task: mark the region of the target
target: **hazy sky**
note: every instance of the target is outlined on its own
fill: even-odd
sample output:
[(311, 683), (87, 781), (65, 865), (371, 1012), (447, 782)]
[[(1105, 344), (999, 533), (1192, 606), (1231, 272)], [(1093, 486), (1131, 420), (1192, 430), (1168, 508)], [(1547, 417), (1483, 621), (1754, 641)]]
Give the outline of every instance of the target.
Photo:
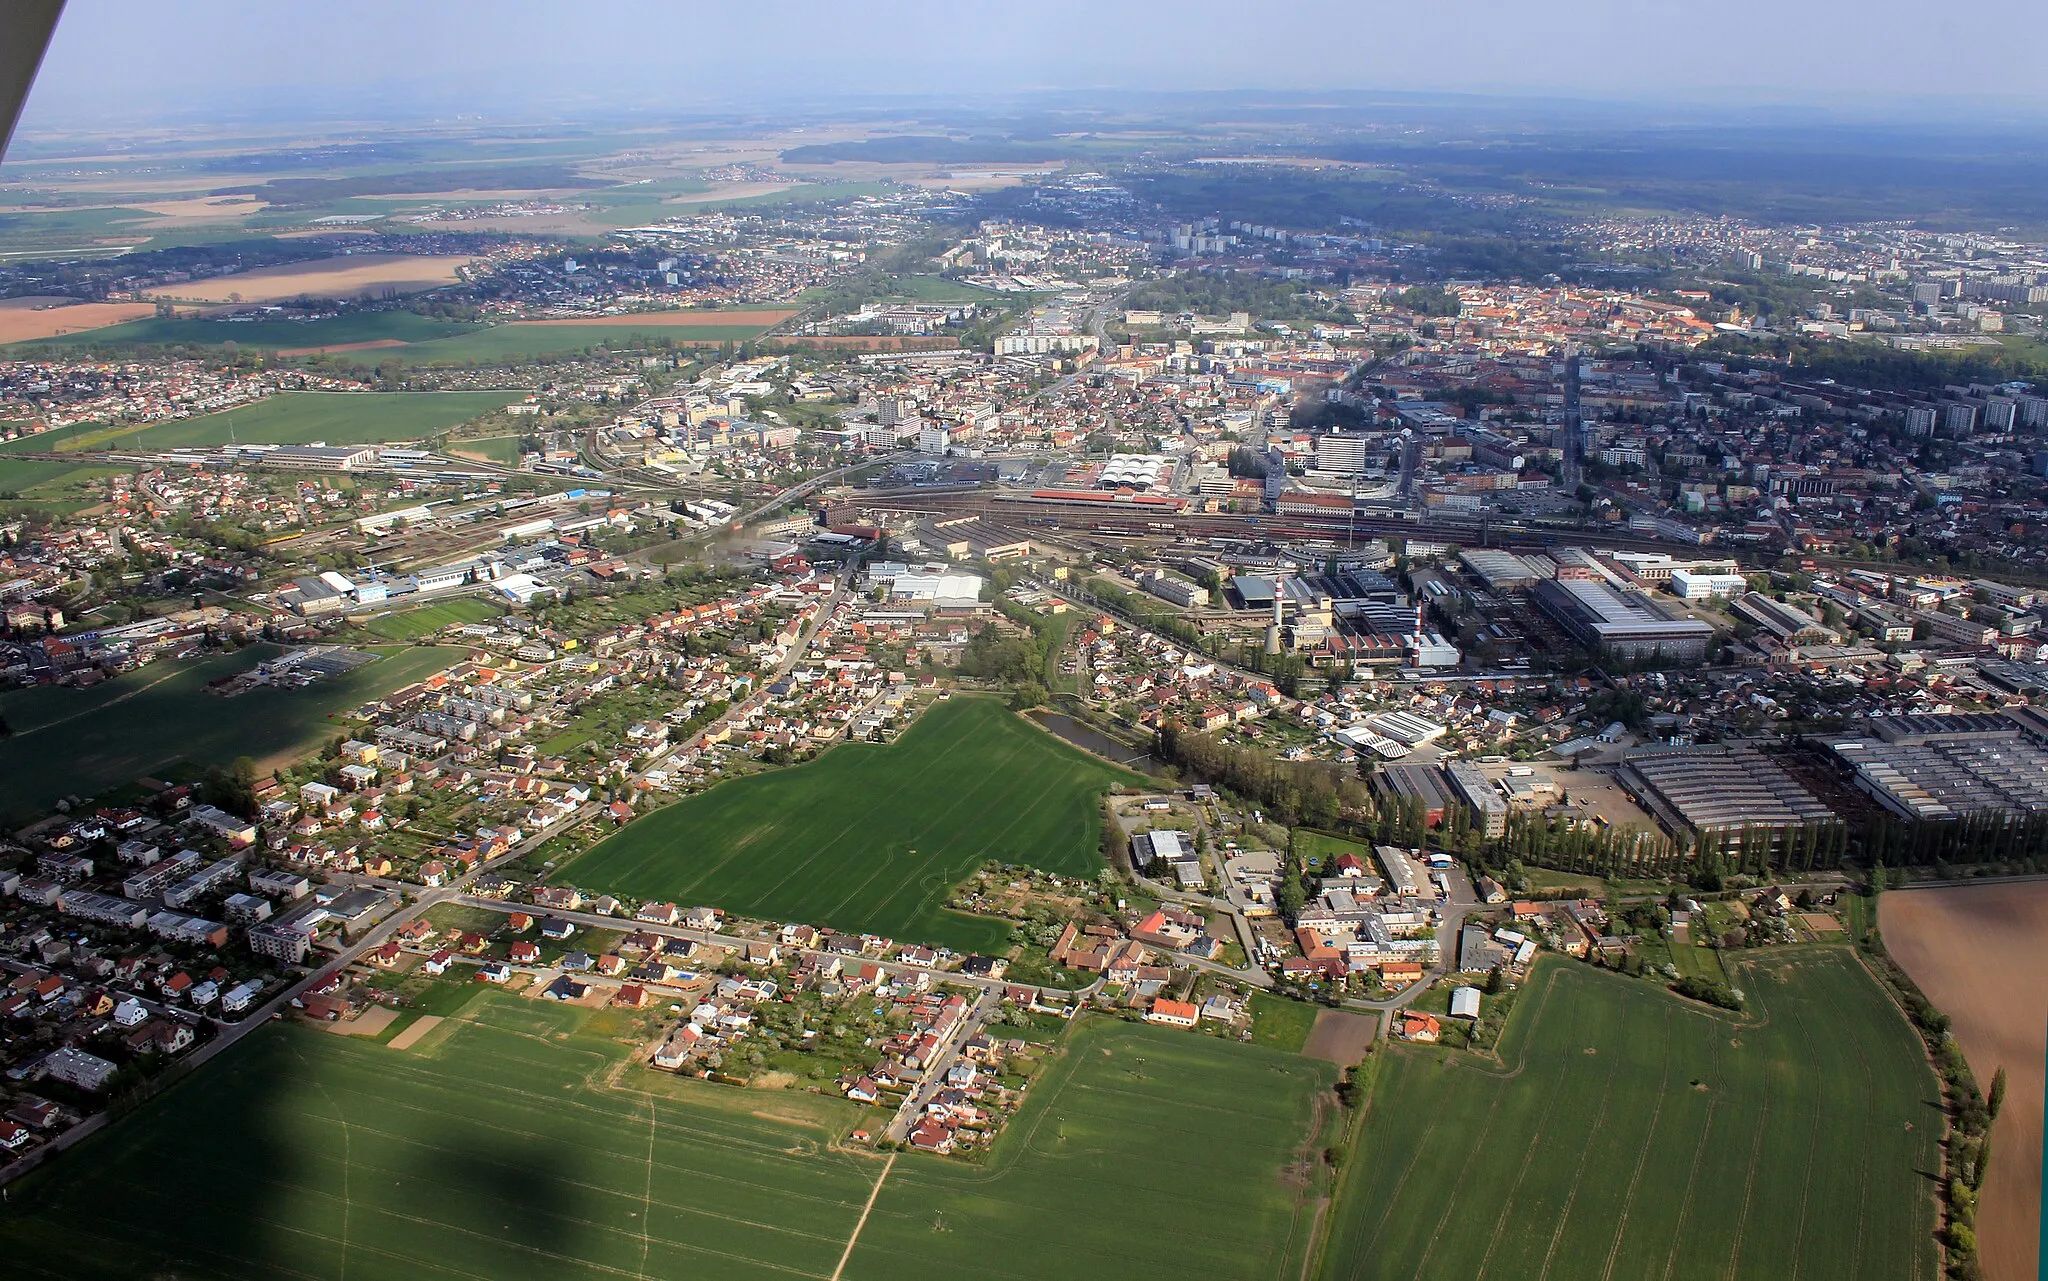
[(22, 122), (23, 135), (119, 118), (164, 120), (259, 108), (294, 117), (306, 109), (396, 116), (467, 108), (506, 118), (531, 118), (562, 109), (748, 107), (861, 93), (972, 96), (1047, 89), (1092, 92), (1110, 106), (1117, 90), (1330, 89), (1437, 91), (1679, 103), (1836, 105), (1906, 114), (1982, 101), (2001, 111), (2048, 112), (2048, 78), (2038, 74), (2038, 52), (2048, 45), (2048, 3), (2043, 0), (1366, 0), (773, 0), (712, 4), (681, 0), (360, 0), (340, 6), (257, 0), (71, 0)]

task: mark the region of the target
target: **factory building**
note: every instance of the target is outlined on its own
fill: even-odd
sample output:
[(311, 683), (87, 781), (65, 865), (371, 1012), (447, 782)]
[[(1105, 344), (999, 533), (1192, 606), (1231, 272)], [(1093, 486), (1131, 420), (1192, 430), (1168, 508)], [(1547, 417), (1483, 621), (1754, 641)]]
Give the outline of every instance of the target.
[(1634, 750), (1626, 756), (1618, 777), (1624, 789), (1673, 834), (1739, 833), (1750, 828), (1774, 832), (1834, 820), (1836, 814), (1772, 759), (1749, 745), (1717, 745), (1688, 748), (1656, 747)]
[(1581, 645), (1627, 660), (1658, 659), (1675, 663), (1695, 663), (1704, 660), (1714, 630), (1702, 621), (1668, 617), (1643, 596), (1624, 597), (1603, 583), (1583, 580), (1548, 580), (1537, 583), (1530, 594), (1538, 606)]

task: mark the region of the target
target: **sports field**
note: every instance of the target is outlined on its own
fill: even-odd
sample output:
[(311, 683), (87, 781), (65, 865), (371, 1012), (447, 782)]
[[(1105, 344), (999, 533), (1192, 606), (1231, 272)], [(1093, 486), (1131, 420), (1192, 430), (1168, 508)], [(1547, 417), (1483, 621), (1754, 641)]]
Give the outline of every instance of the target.
[(933, 707), (893, 745), (842, 743), (812, 762), (721, 784), (631, 824), (565, 869), (561, 876), (585, 889), (719, 907), (748, 915), (871, 932), (971, 951), (1001, 947), (1010, 934), (1008, 924), (948, 912), (942, 906), (952, 889), (983, 861), (1027, 864), (1065, 875), (1092, 876), (1101, 868), (1098, 797), (1113, 783), (1144, 781), (1065, 745), (988, 698), (958, 697)]
[(508, 436), (473, 437), (450, 441), (446, 452), (454, 456), (498, 463), (505, 466), (517, 466), (520, 456), (520, 437)]
[(407, 641), (430, 635), (451, 624), (485, 622), (501, 617), (505, 611), (492, 602), (476, 597), (462, 597), (427, 606), (403, 610), (369, 619), (361, 625), (373, 635), (392, 641)]
[(322, 442), (331, 445), (371, 444), (418, 441), (523, 398), (514, 392), (282, 392), (233, 410), (143, 427), (92, 428), (53, 439), (54, 432), (33, 438), (41, 444), (17, 443), (14, 448), (96, 449), (109, 447), (163, 449), (217, 446), (227, 444), (299, 444)]
[(99, 795), (183, 761), (202, 767), (247, 756), (258, 761), (312, 750), (335, 730), (327, 718), (457, 661), (463, 651), (435, 646), (385, 650), (383, 659), (299, 690), (258, 689), (230, 699), (205, 692), (208, 681), (252, 668), (260, 659), (280, 652), (276, 646), (253, 646), (240, 652), (197, 661), (153, 664), (86, 691), (41, 687), (0, 695), (0, 707), (14, 733), (0, 741), (0, 821), (14, 823), (38, 817), (61, 797)]
[(409, 1048), (291, 1025), (272, 1026), (110, 1131), (15, 1188), (0, 1212), (0, 1247), (12, 1276), (90, 1281), (149, 1277), (379, 1281), (641, 1278), (1121, 1277), (1181, 1275), (1296, 1278), (1310, 1217), (1283, 1168), (1306, 1143), (1329, 1070), (1320, 1064), (1179, 1033), (1103, 1021), (1075, 1029), (1071, 1052), (1050, 1069), (984, 1168), (909, 1153), (891, 1158), (836, 1147), (860, 1113), (839, 1101), (683, 1083), (621, 1062), (624, 1048), (580, 1031), (590, 1013), (487, 991)]
[(1335, 1207), (1323, 1272), (1328, 1278), (1427, 1277), (1628, 1281), (1669, 1278), (1935, 1281), (1935, 1178), (1942, 1125), (1937, 1085), (1904, 1018), (1844, 946), (1785, 948), (1733, 968), (1751, 1000), (1747, 1018), (1728, 1018), (1644, 984), (1560, 961), (1543, 961), (1515, 1008), (1497, 1062), (1470, 1054), (1401, 1046), (1386, 1052), (1364, 1122), (1356, 1163)]

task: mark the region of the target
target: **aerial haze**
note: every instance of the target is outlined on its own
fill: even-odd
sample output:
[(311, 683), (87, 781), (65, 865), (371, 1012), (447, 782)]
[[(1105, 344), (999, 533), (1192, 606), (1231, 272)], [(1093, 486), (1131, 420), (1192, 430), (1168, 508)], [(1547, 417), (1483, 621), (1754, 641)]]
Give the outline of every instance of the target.
[(2048, 968), (2048, 13), (2039, 2), (1089, 3), (267, 3), (0, 2), (0, 121), (43, 42), (16, 34), (66, 8), (0, 177), (0, 1273), (73, 1281), (603, 1281), (607, 1278), (1072, 1281), (2032, 1281), (2039, 1248)]
[(344, 22), (330, 12), (242, 0), (203, 0), (170, 6), (127, 0), (73, 0), (60, 27), (23, 127), (28, 132), (114, 122), (239, 116), (376, 118), (465, 113), (526, 118), (552, 113), (739, 111), (799, 102), (969, 95), (977, 99), (1048, 91), (1088, 95), (1090, 107), (1115, 110), (1117, 93), (1203, 90), (1391, 91), (1639, 102), (1659, 112), (1678, 106), (1720, 112), (1789, 106), (1892, 117), (2043, 114), (2048, 88), (2025, 53), (2048, 40), (2048, 11), (2026, 0), (1977, 0), (1941, 6), (1894, 0), (1852, 4), (1742, 0), (1706, 7), (1593, 0), (1547, 6), (1500, 0), (1429, 6), (1383, 0), (1290, 0), (1254, 8), (1214, 0), (1106, 5), (1064, 0), (1032, 6), (911, 0), (878, 5), (782, 0), (756, 7), (605, 0), (568, 9), (537, 0), (420, 5), (384, 0), (352, 5)]

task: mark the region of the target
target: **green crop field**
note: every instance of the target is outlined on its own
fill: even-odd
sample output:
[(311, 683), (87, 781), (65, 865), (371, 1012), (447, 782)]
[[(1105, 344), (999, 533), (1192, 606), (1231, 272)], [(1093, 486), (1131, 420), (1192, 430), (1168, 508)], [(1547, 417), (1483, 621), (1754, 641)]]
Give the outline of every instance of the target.
[(14, 1187), (0, 1213), (0, 1242), (11, 1276), (91, 1281), (148, 1277), (378, 1281), (772, 1277), (845, 1278), (948, 1276), (997, 1278), (1169, 1276), (1298, 1277), (1313, 1211), (1282, 1169), (1306, 1145), (1330, 1071), (1324, 1065), (1181, 1033), (1104, 1021), (1074, 1029), (1071, 1050), (1050, 1069), (984, 1166), (907, 1153), (891, 1159), (836, 1146), (861, 1113), (835, 1100), (687, 1083), (622, 1062), (624, 1047), (584, 1031), (603, 1015), (485, 991), (418, 1047), (406, 1051), (296, 1025), (273, 1025), (88, 1144)]
[(14, 733), (0, 741), (0, 820), (15, 823), (37, 817), (64, 795), (94, 795), (185, 761), (202, 766), (246, 756), (258, 760), (312, 750), (334, 731), (328, 718), (457, 661), (462, 651), (435, 646), (384, 650), (385, 658), (301, 689), (258, 689), (230, 699), (205, 692), (208, 681), (247, 669), (280, 651), (274, 646), (254, 646), (240, 652), (197, 661), (155, 663), (87, 691), (42, 686), (0, 696), (0, 709)]
[[(358, 312), (309, 321), (275, 320), (223, 321), (200, 318), (151, 318), (19, 344), (15, 346), (174, 345), (214, 346), (231, 341), (246, 349), (291, 350), (384, 341), (421, 342), (471, 332), (479, 327), (471, 323), (437, 320), (407, 311)], [(382, 357), (377, 348), (350, 354), (370, 364)]]
[(1540, 964), (1501, 1038), (1501, 1061), (1453, 1051), (1395, 1047), (1380, 1064), (1352, 1171), (1335, 1205), (1324, 1270), (1328, 1278), (1671, 1278), (1935, 1279), (1933, 1179), (1941, 1168), (1939, 1090), (1913, 1032), (1846, 947), (1784, 949), (1731, 968), (1751, 999), (1749, 1015), (1734, 1019), (1673, 997), (1649, 985), (1555, 960)]
[(520, 436), (501, 436), (477, 437), (449, 441), (448, 452), (460, 456), (474, 456), (506, 466), (516, 466), (519, 461)]
[(427, 606), (408, 609), (372, 618), (362, 623), (364, 629), (376, 636), (393, 641), (408, 641), (435, 633), (445, 626), (456, 623), (482, 623), (501, 617), (505, 611), (490, 601), (475, 597), (463, 597)]
[(110, 447), (163, 449), (240, 444), (303, 444), (317, 441), (332, 445), (371, 444), (418, 441), (522, 398), (518, 392), (282, 392), (233, 410), (144, 427), (84, 427), (81, 431), (49, 433), (13, 444), (13, 449), (96, 449)]
[(99, 482), (125, 469), (78, 465), (67, 461), (11, 459), (0, 454), (0, 515), (13, 515), (36, 510), (54, 517), (69, 516), (104, 501), (105, 489)]
[(1253, 1043), (1288, 1052), (1299, 1052), (1307, 1042), (1317, 1020), (1321, 1007), (1292, 999), (1255, 991), (1250, 996), (1249, 1007), (1252, 1018), (1251, 1032)]
[(495, 364), (579, 353), (602, 344), (621, 346), (644, 340), (655, 345), (666, 340), (678, 346), (699, 346), (751, 340), (769, 328), (763, 325), (690, 325), (636, 324), (626, 317), (618, 317), (616, 324), (558, 324), (524, 323), (469, 328), (460, 335), (367, 353), (380, 359), (394, 355), (409, 364)]
[(639, 820), (593, 848), (563, 873), (581, 887), (929, 942), (967, 951), (1000, 948), (1010, 933), (1006, 923), (948, 912), (942, 906), (952, 889), (984, 860), (1031, 865), (1064, 875), (1093, 876), (1101, 867), (1098, 797), (1117, 781), (1143, 785), (1142, 779), (1070, 748), (988, 698), (956, 698), (933, 708), (893, 745), (841, 744), (811, 763), (727, 782)]
[(245, 350), (295, 351), (373, 343), (396, 344), (331, 353), (368, 366), (393, 357), (408, 364), (496, 364), (578, 353), (601, 344), (626, 345), (642, 340), (692, 346), (751, 340), (768, 328), (759, 324), (685, 325), (637, 323), (625, 315), (605, 324), (481, 324), (436, 320), (403, 310), (345, 315), (321, 320), (232, 322), (193, 318), (141, 320), (15, 345), (9, 350), (45, 346), (185, 345), (216, 346), (232, 341)]
[(1085, 1023), (1070, 1034), (1069, 1047), (997, 1145), (987, 1169), (904, 1157), (886, 1182), (846, 1269), (847, 1281), (911, 1277), (1010, 1278), (1233, 1278), (1239, 1281), (1299, 1279), (1314, 1229), (1313, 1178), (1289, 1176), (1289, 1165), (1321, 1147), (1312, 1131), (1324, 1122), (1316, 1101), (1337, 1079), (1331, 1065), (1181, 1032), (1102, 1021)]

